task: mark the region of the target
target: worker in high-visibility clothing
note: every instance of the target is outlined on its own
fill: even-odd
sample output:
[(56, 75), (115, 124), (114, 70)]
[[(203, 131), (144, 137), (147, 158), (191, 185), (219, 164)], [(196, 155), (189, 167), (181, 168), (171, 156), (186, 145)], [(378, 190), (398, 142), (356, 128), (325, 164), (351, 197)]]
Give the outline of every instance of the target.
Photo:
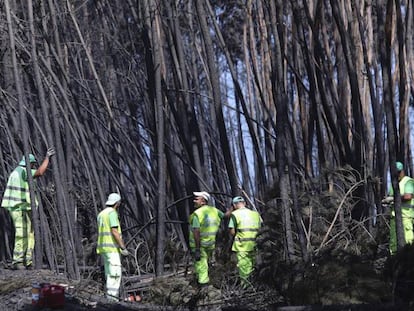
[[(31, 206), (30, 193), (27, 173), (25, 156), (24, 155), (18, 165), (9, 176), (1, 204), (2, 207), (8, 210), (12, 220), (15, 231), (15, 236), (13, 254), (12, 265), (13, 269), (19, 270), (30, 269), (32, 266), (32, 256), (35, 243), (34, 233), (31, 222)], [(48, 167), (50, 157), (55, 154), (54, 148), (49, 148), (44, 159), (39, 167), (35, 169), (37, 161), (33, 154), (28, 155), (32, 177), (36, 178), (44, 175)]]
[(97, 253), (101, 255), (104, 263), (104, 267), (106, 282), (106, 289), (107, 299), (119, 301), (119, 290), (121, 282), (122, 272), (121, 259), (121, 255), (127, 256), (129, 253), (123, 240), (121, 228), (118, 216), (118, 212), (121, 202), (121, 196), (117, 193), (110, 193), (105, 204), (106, 208), (99, 213), (97, 218), (98, 230)]
[(224, 214), (214, 206), (208, 205), (210, 198), (210, 194), (204, 191), (193, 193), (195, 210), (190, 216), (189, 222), (190, 226), (190, 232), (189, 236), (190, 248), (194, 257), (194, 267), (197, 278), (198, 285), (201, 287), (209, 285), (209, 262), (212, 258), (215, 249), (216, 237), (222, 219)]
[[(401, 162), (396, 162), (396, 167), (398, 174), (399, 187), (401, 198), (401, 207), (402, 219), (405, 241), (405, 243), (410, 244), (414, 243), (414, 231), (413, 233), (414, 225), (414, 179), (410, 177), (405, 175), (404, 167)], [(391, 211), (390, 226), (390, 243), (389, 248), (392, 255), (396, 253), (397, 249), (396, 225), (395, 220), (395, 212), (393, 207), (394, 195), (394, 191), (391, 186), (391, 188), (389, 191), (388, 197), (381, 201), (383, 202), (381, 203), (390, 204), (392, 209)]]
[(261, 226), (261, 218), (258, 212), (250, 209), (246, 207), (246, 203), (244, 198), (240, 196), (237, 196), (232, 199), (232, 211), (229, 223), (229, 232), (232, 237), (234, 237), (232, 249), (236, 254), (237, 258), (237, 265), (241, 281), (243, 286), (248, 285), (248, 279), (254, 269), (256, 260), (256, 237)]

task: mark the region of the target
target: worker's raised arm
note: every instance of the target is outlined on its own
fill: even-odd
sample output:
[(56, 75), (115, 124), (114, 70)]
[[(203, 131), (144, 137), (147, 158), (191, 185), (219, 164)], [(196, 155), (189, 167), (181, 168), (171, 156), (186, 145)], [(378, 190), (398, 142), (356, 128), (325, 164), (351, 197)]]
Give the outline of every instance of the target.
[(36, 171), (33, 176), (35, 178), (44, 175), (48, 167), (50, 158), (52, 156), (56, 153), (55, 152), (54, 148), (48, 148), (46, 155), (43, 161), (39, 167)]

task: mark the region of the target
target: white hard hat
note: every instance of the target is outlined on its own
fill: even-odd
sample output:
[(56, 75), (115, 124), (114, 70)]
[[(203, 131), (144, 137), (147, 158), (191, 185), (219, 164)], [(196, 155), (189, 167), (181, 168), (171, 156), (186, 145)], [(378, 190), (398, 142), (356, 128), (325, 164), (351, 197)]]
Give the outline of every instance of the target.
[(205, 199), (207, 203), (210, 199), (210, 194), (204, 191), (201, 192), (193, 192), (193, 195), (196, 197), (201, 197)]
[(112, 206), (114, 205), (121, 200), (121, 196), (117, 193), (111, 193), (108, 197), (108, 198), (105, 204), (107, 206)]

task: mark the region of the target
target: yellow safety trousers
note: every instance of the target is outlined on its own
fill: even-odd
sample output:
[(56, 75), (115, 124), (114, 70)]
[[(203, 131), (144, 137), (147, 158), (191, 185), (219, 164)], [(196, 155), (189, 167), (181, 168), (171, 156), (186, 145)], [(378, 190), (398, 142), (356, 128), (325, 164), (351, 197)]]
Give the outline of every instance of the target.
[(119, 289), (121, 284), (122, 270), (121, 261), (121, 257), (119, 253), (101, 253), (104, 263), (104, 267), (106, 282), (106, 290), (107, 298), (113, 300), (119, 300)]
[(200, 259), (199, 261), (195, 261), (194, 266), (195, 272), (197, 276), (197, 280), (200, 285), (209, 283), (209, 261), (212, 259), (214, 250), (213, 248), (202, 248), (204, 247), (200, 248)]
[[(405, 241), (408, 244), (412, 244), (414, 241), (413, 222), (414, 224), (414, 208), (401, 208), (402, 214), (402, 219)], [(396, 233), (395, 214), (393, 210), (390, 221), (390, 250), (391, 254), (395, 254), (397, 250), (397, 240)]]
[(31, 211), (19, 210), (9, 210), (10, 215), (13, 221), (15, 229), (15, 240), (13, 254), (13, 264), (23, 264), (24, 266), (28, 266), (32, 264), (32, 257), (35, 241), (34, 234), (31, 222)]

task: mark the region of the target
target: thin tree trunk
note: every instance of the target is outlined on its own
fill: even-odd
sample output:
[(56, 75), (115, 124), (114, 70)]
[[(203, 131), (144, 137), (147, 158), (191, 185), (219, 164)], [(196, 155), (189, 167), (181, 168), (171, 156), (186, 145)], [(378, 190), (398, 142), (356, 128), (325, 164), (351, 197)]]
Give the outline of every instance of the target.
[[(35, 239), (40, 240), (40, 227), (38, 210), (36, 204), (36, 199), (34, 186), (34, 182), (30, 166), (29, 153), (31, 153), (29, 146), (28, 125), (26, 115), (25, 105), (23, 93), (23, 88), (21, 83), (20, 76), (16, 55), (16, 50), (14, 32), (9, 1), (5, 0), (5, 6), (8, 28), (13, 70), (15, 85), (17, 90), (20, 122), (22, 133), (22, 137), (25, 162), (27, 163), (26, 168), (30, 192), (30, 196), (32, 213), (32, 220), (35, 238)], [(39, 266), (39, 262), (41, 261), (41, 248), (35, 247), (34, 257), (35, 263), (35, 267)]]
[(396, 199), (394, 203), (396, 229), (397, 243), (398, 250), (400, 249), (405, 245), (405, 241), (402, 221), (401, 206), (401, 200), (398, 180), (397, 178), (398, 174), (395, 164), (397, 160), (398, 150), (398, 134), (396, 124), (396, 114), (394, 108), (394, 103), (392, 91), (393, 89), (393, 85), (391, 77), (391, 66), (392, 62), (391, 57), (391, 50), (392, 42), (391, 38), (392, 34), (392, 23), (393, 10), (392, 6), (393, 0), (387, 0), (385, 15), (385, 24), (384, 22), (383, 13), (380, 6), (377, 7), (378, 21), (378, 25), (384, 25), (379, 27), (380, 31), (379, 39), (381, 43), (380, 47), (380, 55), (382, 67), (382, 72), (384, 89), (383, 98), (385, 110), (389, 156), (391, 177), (392, 185)]
[(235, 195), (239, 192), (237, 177), (235, 172), (233, 159), (231, 154), (223, 115), (220, 88), (220, 80), (216, 64), (211, 36), (207, 21), (207, 15), (206, 15), (203, 3), (209, 0), (195, 0), (196, 9), (203, 39), (205, 43), (205, 50), (207, 58), (207, 64), (211, 87), (213, 95), (213, 100), (215, 115), (217, 119), (217, 124), (220, 141), (220, 145), (223, 155), (232, 193)]

